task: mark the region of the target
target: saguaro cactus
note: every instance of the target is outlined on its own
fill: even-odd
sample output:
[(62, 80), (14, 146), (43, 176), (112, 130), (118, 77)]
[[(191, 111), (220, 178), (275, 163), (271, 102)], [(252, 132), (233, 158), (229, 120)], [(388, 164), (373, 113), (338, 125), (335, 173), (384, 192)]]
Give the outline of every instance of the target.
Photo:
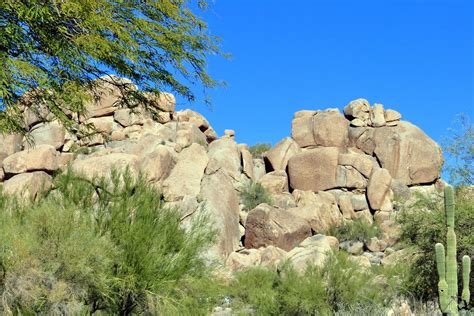
[[(456, 252), (457, 254), (456, 237), (454, 230), (454, 196), (452, 187), (446, 185), (444, 198), (446, 215), (447, 233), (446, 237), (447, 247), (447, 251), (445, 256), (445, 247), (440, 243), (435, 244), (437, 268), (439, 278), (438, 287), (440, 308), (442, 312), (452, 315), (458, 315), (458, 281)], [(471, 261), (468, 256), (463, 256), (463, 279), (462, 306), (468, 306), (470, 294), (469, 287), (469, 281)]]

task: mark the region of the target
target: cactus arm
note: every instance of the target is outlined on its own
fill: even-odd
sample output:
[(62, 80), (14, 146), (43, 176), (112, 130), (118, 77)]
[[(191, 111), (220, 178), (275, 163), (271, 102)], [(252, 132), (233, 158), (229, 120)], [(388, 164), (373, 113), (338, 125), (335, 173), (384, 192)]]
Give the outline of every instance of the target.
[(439, 280), (438, 285), (439, 305), (442, 312), (447, 313), (449, 303), (448, 286), (446, 279), (446, 274), (445, 251), (444, 247), (441, 243), (437, 243), (435, 246), (437, 268)]
[(438, 274), (439, 280), (445, 280), (446, 278), (446, 272), (445, 253), (445, 249), (443, 245), (444, 244), (438, 243), (435, 245), (436, 261)]
[(466, 308), (469, 304), (470, 298), (469, 281), (470, 283), (471, 262), (471, 258), (469, 256), (465, 255), (462, 260), (463, 270), (462, 277), (463, 281), (462, 300)]

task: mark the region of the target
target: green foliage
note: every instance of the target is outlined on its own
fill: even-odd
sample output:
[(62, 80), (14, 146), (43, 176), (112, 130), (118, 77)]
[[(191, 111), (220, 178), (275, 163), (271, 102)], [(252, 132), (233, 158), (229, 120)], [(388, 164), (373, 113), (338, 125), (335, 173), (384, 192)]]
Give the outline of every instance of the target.
[(450, 135), (443, 140), (443, 148), (446, 158), (444, 167), (449, 176), (450, 183), (457, 186), (470, 186), (474, 185), (474, 126), (466, 114), (460, 114), (455, 121), (455, 127), (450, 129)]
[(265, 187), (263, 187), (260, 183), (252, 181), (248, 181), (248, 182), (244, 184), (241, 188), (240, 197), (241, 202), (244, 206), (244, 210), (250, 211), (251, 210), (260, 204), (264, 203), (271, 204), (272, 200), (268, 192)]
[(271, 149), (272, 145), (269, 143), (257, 143), (249, 148), (250, 153), (252, 154), (253, 158), (263, 158), (263, 156), (267, 151)]
[(215, 234), (207, 225), (207, 218), (199, 215), (186, 230), (180, 226), (179, 213), (163, 206), (160, 195), (146, 184), (143, 179), (133, 180), (127, 173), (123, 175), (113, 173), (110, 181), (102, 180), (95, 184), (69, 173), (56, 177), (55, 185), (57, 189), (38, 201), (26, 206), (9, 197), (0, 196), (0, 262), (3, 272), (0, 282), (1, 300), (0, 311), (28, 314), (68, 314), (91, 313), (98, 311), (114, 314), (206, 314), (216, 303), (218, 296), (215, 281), (210, 281), (210, 268), (201, 255), (213, 242)]
[[(209, 34), (206, 23), (193, 13), (189, 7), (207, 8), (206, 0), (189, 1), (184, 0), (117, 1), (97, 0), (66, 0), (62, 1), (48, 0), (6, 0), (0, 2), (0, 68), (0, 109), (0, 127), (3, 132), (25, 132), (20, 115), (23, 106), (32, 107), (42, 103), (67, 126), (72, 125), (72, 118), (69, 114), (83, 111), (85, 103), (91, 100), (90, 91), (97, 97), (96, 85), (102, 83), (104, 74), (113, 73), (130, 79), (144, 91), (158, 92), (169, 88), (191, 101), (196, 97), (190, 89), (197, 84), (201, 84), (206, 88), (219, 84), (209, 76), (206, 69), (206, 57), (210, 54), (221, 54), (218, 45), (219, 39)], [(122, 82), (110, 80), (111, 84), (119, 89), (127, 106), (132, 106), (135, 99), (143, 99), (143, 95)], [(20, 97), (29, 90), (29, 100)]]
[(369, 240), (373, 237), (381, 237), (382, 233), (380, 228), (376, 223), (370, 224), (362, 218), (358, 218), (351, 221), (344, 221), (342, 225), (336, 226), (331, 227), (328, 235), (336, 237), (340, 241), (351, 241), (356, 240), (364, 242)]
[(376, 311), (382, 314), (383, 308), (389, 305), (396, 294), (396, 288), (385, 280), (393, 277), (384, 275), (385, 271), (381, 268), (376, 272), (362, 269), (343, 252), (329, 256), (323, 268), (310, 266), (302, 273), (298, 273), (288, 264), (284, 265), (278, 273), (264, 268), (256, 268), (238, 273), (235, 278), (228, 287), (233, 309), (244, 314), (251, 314), (252, 310), (257, 315), (326, 315), (334, 313), (344, 315), (351, 311)]
[[(406, 281), (405, 286), (408, 292), (412, 294), (415, 298), (423, 300), (435, 300), (438, 296), (438, 278), (435, 249), (434, 244), (444, 242), (447, 233), (446, 218), (442, 200), (423, 196), (418, 196), (417, 202), (410, 206), (404, 207), (400, 212), (398, 220), (401, 225), (401, 241), (404, 246), (411, 247), (415, 247), (417, 254), (409, 268), (409, 272)], [(471, 196), (463, 194), (461, 190), (456, 190), (456, 219), (454, 229), (456, 230), (457, 248), (457, 261), (461, 262), (463, 255), (474, 256), (474, 249), (472, 246), (474, 243), (474, 204)], [(471, 284), (474, 281), (471, 273)], [(457, 290), (461, 293), (461, 288)]]

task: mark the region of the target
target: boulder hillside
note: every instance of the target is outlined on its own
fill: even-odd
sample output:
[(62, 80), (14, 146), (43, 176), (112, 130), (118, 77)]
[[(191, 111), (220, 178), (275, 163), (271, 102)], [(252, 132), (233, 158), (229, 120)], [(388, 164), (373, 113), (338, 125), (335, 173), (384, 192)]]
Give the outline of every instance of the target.
[[(109, 177), (112, 169), (121, 170), (128, 168), (133, 175), (143, 173), (148, 181), (163, 193), (165, 201), (183, 212), (184, 224), (197, 212), (207, 211), (220, 235), (215, 248), (209, 250), (209, 255), (224, 261), (231, 270), (254, 265), (274, 266), (280, 259), (291, 259), (302, 269), (310, 262), (321, 264), (327, 251), (340, 247), (358, 256), (364, 256), (363, 264), (378, 264), (393, 251), (390, 247), (397, 241), (393, 218), (398, 197), (409, 198), (413, 190), (434, 191), (440, 184), (440, 171), (443, 160), (440, 147), (415, 125), (401, 120), (401, 114), (380, 104), (370, 105), (366, 99), (357, 99), (345, 106), (343, 113), (336, 109), (299, 111), (293, 116), (291, 136), (283, 139), (260, 158), (253, 158), (247, 145), (236, 143), (233, 130), (226, 130), (223, 137), (218, 136), (204, 116), (192, 110), (175, 111), (175, 97), (168, 93), (147, 96), (156, 100), (154, 109), (140, 105), (132, 110), (118, 106), (119, 96), (113, 87), (104, 86), (102, 97), (88, 106), (86, 114), (78, 118), (78, 125), (92, 127), (94, 132), (82, 138), (70, 133), (39, 106), (37, 112), (42, 112), (41, 117), (29, 110), (23, 114), (30, 134), (26, 138), (19, 135), (0, 135), (0, 180), (4, 192), (34, 199), (43, 190), (54, 190), (52, 179), (53, 174), (64, 171), (68, 166), (85, 177)], [(369, 223), (378, 222), (385, 233), (382, 239), (373, 239), (366, 245), (340, 243), (333, 237), (325, 236), (331, 227), (360, 217)], [(244, 210), (239, 201), (239, 192), (249, 181), (260, 182), (271, 194), (274, 205), (262, 204), (251, 210)]]

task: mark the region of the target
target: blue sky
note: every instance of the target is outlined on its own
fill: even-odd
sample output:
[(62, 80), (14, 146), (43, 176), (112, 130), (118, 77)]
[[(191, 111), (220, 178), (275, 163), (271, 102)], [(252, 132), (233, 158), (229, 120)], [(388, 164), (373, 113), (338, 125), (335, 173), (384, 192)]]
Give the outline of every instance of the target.
[(473, 48), (474, 24), (474, 1), (468, 0), (421, 1), (411, 0), (373, 1), (261, 0), (213, 0), (209, 11), (200, 14), (208, 23), (212, 33), (222, 38), (222, 49), (232, 54), (230, 61), (216, 56), (209, 59), (209, 71), (215, 78), (227, 81), (227, 87), (209, 91), (213, 101), (211, 110), (200, 102), (179, 104), (177, 108), (191, 108), (205, 115), (219, 134), (226, 128), (235, 129), (237, 141), (250, 144), (261, 142), (275, 143), (289, 135), (293, 113), (302, 109), (324, 109), (330, 107), (342, 108), (351, 100), (362, 97), (373, 103), (381, 103), (402, 113), (403, 118), (416, 124), (438, 142), (446, 133), (457, 113), (465, 112), (474, 120), (474, 53)]

